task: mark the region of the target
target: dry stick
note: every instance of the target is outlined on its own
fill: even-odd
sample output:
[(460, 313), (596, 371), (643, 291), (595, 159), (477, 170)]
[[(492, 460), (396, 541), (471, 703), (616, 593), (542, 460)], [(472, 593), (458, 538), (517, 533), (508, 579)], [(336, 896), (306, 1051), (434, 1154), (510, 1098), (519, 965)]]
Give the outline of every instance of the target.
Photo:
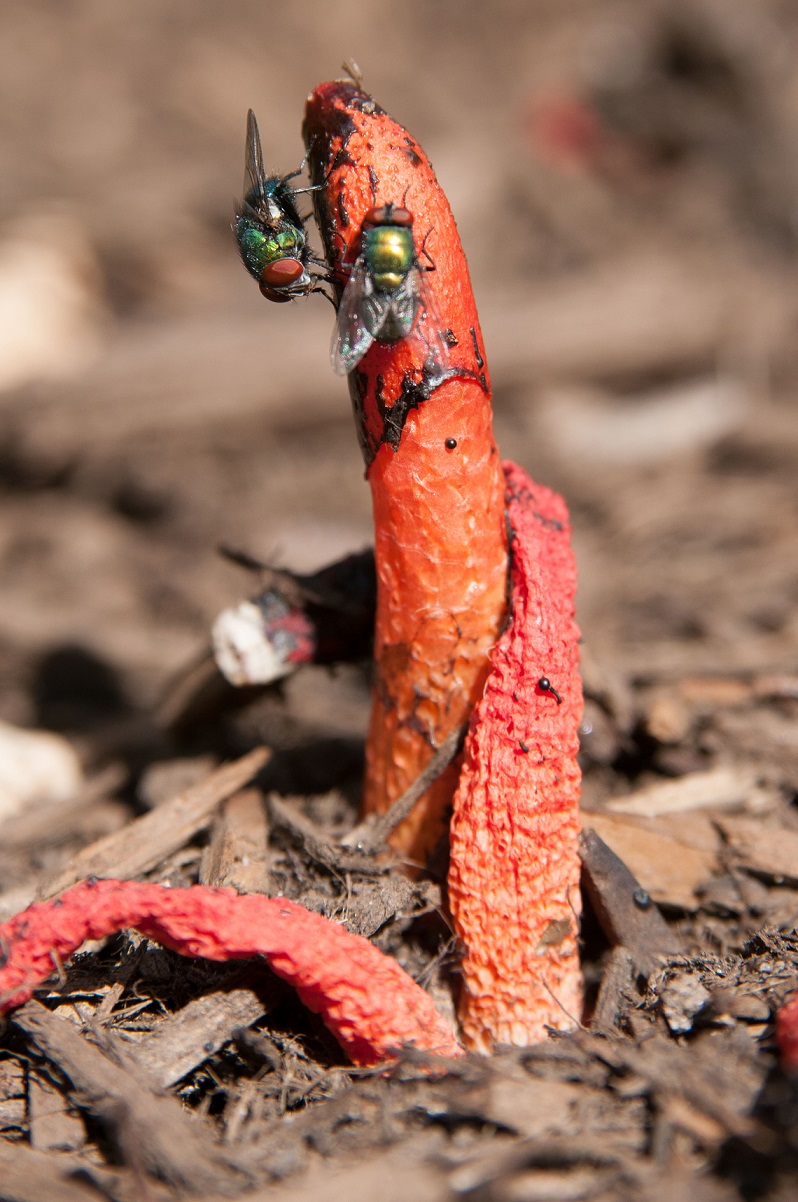
[(357, 843), (360, 850), (370, 855), (383, 848), (392, 832), (411, 812), (417, 803), (431, 785), (449, 765), (461, 751), (468, 728), (465, 724), (451, 732), (443, 741), (429, 762), (413, 782), (391, 806), (389, 810), (376, 821), (366, 836)]
[(260, 790), (249, 788), (236, 793), (224, 803), (214, 821), (209, 840), (202, 857), (199, 874), (199, 883), (216, 886), (232, 886), (240, 892), (269, 892), (269, 838), (266, 811)]
[(261, 746), (237, 761), (222, 766), (200, 783), (187, 789), (171, 800), (135, 820), (119, 831), (95, 841), (71, 858), (64, 867), (40, 885), (38, 893), (39, 898), (47, 898), (90, 876), (113, 876), (118, 879), (130, 879), (153, 868), (168, 855), (179, 849), (190, 837), (207, 825), (218, 805), (245, 785), (265, 766), (271, 755), (270, 749)]

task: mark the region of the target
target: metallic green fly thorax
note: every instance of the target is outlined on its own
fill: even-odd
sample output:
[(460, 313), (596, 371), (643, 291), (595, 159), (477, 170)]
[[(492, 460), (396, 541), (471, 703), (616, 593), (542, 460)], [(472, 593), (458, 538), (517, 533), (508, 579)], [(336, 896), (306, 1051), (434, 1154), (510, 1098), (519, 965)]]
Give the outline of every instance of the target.
[(400, 286), (415, 262), (415, 250), (413, 240), (412, 229), (400, 226), (377, 226), (366, 231), (364, 237), (364, 255), (367, 269), (372, 276), (375, 288), (381, 292), (395, 292)]
[(235, 221), (235, 232), (242, 258), (248, 271), (260, 282), (263, 276), (264, 271), (270, 264), (287, 257), (300, 259), (306, 244), (304, 231), (281, 221), (282, 228), (267, 230), (261, 221), (240, 214)]
[[(338, 304), (338, 315), (331, 345), (331, 362), (336, 373), (343, 375), (354, 369), (373, 343), (391, 344), (407, 338), (423, 343), (425, 355), (441, 366), (447, 355), (446, 346), (438, 339), (428, 300), (424, 299), (423, 274), (435, 267), (421, 265), (414, 238), (412, 213), (402, 205), (390, 203), (373, 207), (364, 215), (358, 256), (351, 268), (342, 265), (341, 271), (349, 270), (349, 279)], [(426, 329), (418, 318), (419, 312), (427, 313)], [(422, 246), (421, 253), (430, 258)]]

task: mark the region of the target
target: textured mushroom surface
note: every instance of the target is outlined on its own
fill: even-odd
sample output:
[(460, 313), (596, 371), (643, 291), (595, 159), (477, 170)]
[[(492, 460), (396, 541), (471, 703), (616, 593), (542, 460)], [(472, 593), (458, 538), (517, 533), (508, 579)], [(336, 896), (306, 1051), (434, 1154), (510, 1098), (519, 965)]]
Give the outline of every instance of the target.
[(491, 653), (491, 668), (482, 697), (472, 717), (452, 822), (448, 895), (457, 933), (465, 947), (459, 1017), (466, 1045), (483, 1053), (502, 1043), (524, 1046), (546, 1038), (547, 1030), (572, 1028), (581, 1018), (582, 987), (577, 944), (580, 909), (578, 836), (581, 773), (576, 759), (582, 706), (577, 627), (573, 617), (576, 575), (567, 509), (561, 497), (531, 480), (521, 468), (505, 462), (507, 510), (511, 531), (511, 612), (509, 624)]
[[(489, 652), (499, 633), (506, 606), (507, 562), (503, 475), (492, 431), (490, 384), (468, 269), (452, 213), (424, 151), (407, 131), (351, 82), (322, 83), (308, 99), (304, 131), (314, 183), (322, 185), (314, 198), (327, 258), (339, 293), (360, 247), (363, 218), (374, 205), (401, 204), (412, 212), (416, 253), (424, 268), (434, 263), (434, 270), (422, 270), (424, 295), (416, 325), (423, 322), (428, 344), (412, 336), (386, 346), (375, 342), (348, 378), (373, 501), (378, 588), (375, 639), (375, 687), (368, 739), (364, 811), (383, 812), (413, 783), (447, 735), (467, 722), (485, 681)], [(440, 776), (393, 835), (392, 844), (411, 859), (422, 863), (445, 834), (459, 760)]]

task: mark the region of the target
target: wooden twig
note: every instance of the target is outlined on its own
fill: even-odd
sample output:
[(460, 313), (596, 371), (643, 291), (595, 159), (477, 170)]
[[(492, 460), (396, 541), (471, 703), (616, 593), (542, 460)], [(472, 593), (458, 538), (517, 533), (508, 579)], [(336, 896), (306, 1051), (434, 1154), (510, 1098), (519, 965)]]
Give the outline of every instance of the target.
[(461, 751), (467, 729), (466, 723), (449, 734), (442, 742), (428, 763), (408, 788), (396, 799), (387, 812), (376, 820), (363, 838), (358, 841), (358, 848), (369, 855), (384, 848), (393, 830), (406, 818), (429, 787), (438, 778)]
[(51, 897), (79, 881), (91, 876), (130, 879), (153, 868), (167, 856), (177, 850), (192, 836), (208, 824), (218, 805), (245, 785), (265, 766), (271, 755), (270, 750), (261, 746), (237, 761), (222, 766), (201, 783), (187, 789), (176, 797), (130, 823), (122, 829), (96, 841), (73, 856), (64, 867), (40, 884), (38, 894), (40, 898)]
[(268, 847), (268, 825), (262, 796), (257, 789), (244, 789), (224, 802), (213, 825), (209, 842), (203, 853), (199, 874), (199, 883), (220, 886), (231, 886), (242, 892), (268, 892), (269, 876)]

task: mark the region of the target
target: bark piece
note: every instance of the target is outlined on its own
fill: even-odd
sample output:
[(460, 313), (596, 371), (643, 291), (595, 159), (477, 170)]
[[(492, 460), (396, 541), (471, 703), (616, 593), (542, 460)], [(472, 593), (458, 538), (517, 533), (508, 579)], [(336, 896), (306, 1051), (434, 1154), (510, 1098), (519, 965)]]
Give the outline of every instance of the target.
[(680, 941), (671, 931), (648, 893), (620, 859), (588, 825), (580, 834), (580, 849), (587, 891), (603, 931), (612, 944), (622, 946), (632, 958), (635, 976), (648, 976), (658, 955), (680, 950)]
[(635, 963), (628, 950), (622, 946), (617, 946), (612, 951), (605, 966), (591, 1022), (591, 1028), (603, 1032), (610, 1032), (617, 1029), (619, 1019), (624, 1007), (624, 995), (633, 988), (633, 981), (635, 973)]
[(60, 1202), (97, 1202), (98, 1197), (97, 1190), (91, 1185), (77, 1178), (73, 1161), (64, 1164), (64, 1158), (36, 1151), (22, 1144), (0, 1144), (0, 1189), (3, 1202), (41, 1202), (45, 1199)]
[(205, 780), (129, 824), (121, 830), (99, 840), (80, 851), (59, 871), (40, 885), (39, 897), (50, 897), (89, 876), (132, 878), (155, 867), (160, 861), (183, 846), (190, 837), (207, 825), (220, 802), (249, 782), (270, 759), (270, 751), (259, 747), (237, 761), (222, 766)]
[(203, 854), (199, 874), (199, 884), (231, 886), (242, 892), (267, 894), (269, 883), (268, 826), (263, 798), (258, 790), (247, 789), (236, 794), (224, 803), (214, 821), (209, 842)]
[(675, 780), (658, 783), (606, 802), (606, 808), (609, 812), (632, 814), (646, 817), (685, 812), (708, 807), (723, 808), (743, 807), (756, 786), (756, 774), (739, 767), (720, 767), (704, 772), (689, 773)]
[(24, 1129), (27, 1121), (25, 1070), (21, 1062), (16, 1059), (0, 1059), (0, 1136), (7, 1132)]
[(668, 1027), (675, 1034), (685, 1034), (692, 1030), (695, 1018), (709, 1003), (711, 995), (694, 973), (679, 971), (668, 973), (667, 979), (660, 991), (660, 1005)]
[(159, 1096), (144, 1082), (136, 1078), (129, 1064), (121, 1067), (90, 1043), (66, 1021), (58, 1018), (38, 1003), (29, 1003), (14, 1016), (14, 1021), (32, 1040), (39, 1050), (65, 1074), (72, 1084), (78, 1104), (104, 1121), (113, 1132), (125, 1158), (145, 1165), (148, 1170), (175, 1184), (197, 1191), (214, 1185), (219, 1190), (231, 1175), (209, 1148), (208, 1136), (193, 1122), (174, 1099)]
[(164, 1019), (140, 1042), (123, 1044), (128, 1053), (157, 1085), (164, 1089), (182, 1079), (232, 1038), (236, 1029), (249, 1026), (258, 1021), (283, 995), (286, 989), (278, 983), (257, 991), (247, 988), (217, 990), (211, 995), (198, 998), (186, 1004), (179, 1012)]
[(798, 884), (798, 832), (782, 828), (775, 829), (767, 827), (753, 819), (718, 817), (716, 823), (741, 866), (750, 871), (780, 883)]
[(41, 1151), (58, 1149), (65, 1150), (80, 1149), (85, 1142), (85, 1129), (81, 1118), (69, 1109), (62, 1092), (42, 1075), (31, 1071), (28, 1082), (28, 1108), (31, 1146)]
[(378, 862), (368, 851), (333, 845), (327, 840), (321, 831), (294, 806), (272, 794), (268, 798), (269, 813), (274, 826), (285, 830), (310, 858), (336, 872), (357, 872), (372, 875), (381, 875), (389, 871), (390, 865)]
[(644, 819), (589, 811), (584, 820), (618, 857), (657, 904), (692, 910), (699, 908), (701, 887), (718, 869), (718, 851), (678, 837), (679, 828), (672, 823), (659, 825)]

